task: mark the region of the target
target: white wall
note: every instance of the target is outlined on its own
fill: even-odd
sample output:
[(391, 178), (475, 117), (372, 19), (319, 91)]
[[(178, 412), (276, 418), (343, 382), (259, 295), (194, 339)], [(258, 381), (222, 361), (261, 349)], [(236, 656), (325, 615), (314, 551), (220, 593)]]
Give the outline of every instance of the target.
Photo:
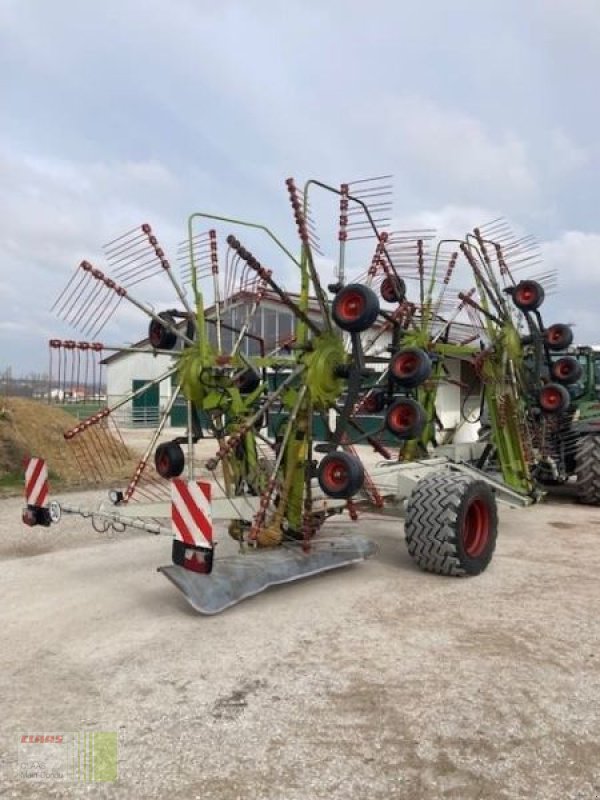
[[(461, 408), (462, 403), (460, 383), (461, 377), (461, 368), (459, 359), (447, 359), (445, 363), (449, 373), (448, 378), (457, 383), (441, 382), (438, 390), (436, 404), (437, 413), (444, 429), (453, 429), (459, 426), (455, 438), (456, 442), (476, 441), (479, 427), (479, 421), (472, 423), (462, 421)], [(385, 331), (368, 351), (368, 355), (377, 355), (383, 357), (387, 357), (391, 354), (387, 348), (391, 342), (391, 332)], [(469, 398), (465, 406), (465, 412), (468, 418), (478, 416), (478, 396)], [(373, 332), (369, 331), (363, 338), (363, 346), (366, 346), (373, 336)], [(375, 368), (383, 370), (386, 366), (382, 364)], [(472, 413), (476, 405), (476, 413)]]
[[(158, 377), (169, 369), (174, 364), (174, 360), (171, 356), (140, 352), (125, 354), (106, 365), (106, 380), (108, 404), (112, 405), (124, 398), (131, 393), (133, 380), (151, 380)], [(164, 408), (171, 395), (171, 379), (169, 378), (160, 382), (159, 394), (160, 400), (160, 407)], [(126, 425), (132, 423), (132, 404), (128, 403), (120, 412), (116, 412), (117, 421)]]

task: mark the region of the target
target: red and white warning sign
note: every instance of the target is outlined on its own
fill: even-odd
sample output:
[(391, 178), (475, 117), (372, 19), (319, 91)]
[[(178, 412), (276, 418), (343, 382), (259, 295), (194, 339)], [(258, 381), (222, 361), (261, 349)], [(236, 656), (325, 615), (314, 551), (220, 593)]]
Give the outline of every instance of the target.
[(28, 506), (41, 507), (47, 505), (49, 491), (48, 486), (48, 472), (46, 463), (42, 458), (33, 457), (28, 460), (25, 471), (25, 490), (26, 502)]
[(186, 481), (176, 477), (172, 482), (172, 526), (175, 537), (190, 547), (213, 548), (213, 531), (211, 509), (211, 483), (202, 481)]

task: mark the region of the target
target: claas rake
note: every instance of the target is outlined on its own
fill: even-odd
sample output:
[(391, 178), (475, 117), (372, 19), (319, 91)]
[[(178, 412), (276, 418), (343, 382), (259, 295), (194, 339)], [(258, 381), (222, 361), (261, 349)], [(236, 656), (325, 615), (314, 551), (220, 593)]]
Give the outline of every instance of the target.
[[(525, 506), (540, 497), (533, 470), (541, 457), (532, 432), (534, 414), (554, 414), (554, 392), (562, 403), (563, 383), (548, 380), (548, 350), (558, 327), (544, 329), (538, 312), (543, 279), (514, 279), (529, 244), (512, 241), (504, 223), (476, 230), (461, 240), (437, 242), (433, 231), (393, 231), (389, 176), (333, 186), (311, 179), (300, 190), (290, 177), (286, 188), (299, 241), (297, 254), (265, 225), (201, 212), (190, 215), (187, 238), (178, 250), (177, 276), (150, 226), (145, 224), (112, 241), (104, 248), (111, 275), (84, 260), (54, 306), (60, 316), (94, 339), (92, 343), (51, 340), (64, 381), (74, 368), (68, 357), (117, 351), (150, 352), (164, 359), (164, 371), (135, 391), (89, 416), (64, 434), (67, 441), (110, 465), (111, 444), (120, 439), (111, 428), (117, 411), (157, 383), (171, 380), (173, 388), (128, 485), (111, 492), (111, 506), (94, 513), (108, 525), (130, 525), (155, 533), (174, 533), (171, 565), (160, 568), (198, 611), (211, 614), (271, 585), (363, 560), (374, 551), (373, 543), (359, 534), (322, 531), (330, 518), (345, 514), (354, 521), (366, 510), (405, 517), (408, 552), (421, 568), (446, 575), (476, 575), (485, 569), (493, 556), (497, 529), (496, 500)], [(455, 381), (448, 367), (452, 359), (471, 363), (480, 379), (491, 439), (463, 444), (442, 440), (438, 406), (440, 387)], [(122, 304), (134, 305), (148, 319), (147, 340), (134, 347), (114, 347), (95, 340)], [(253, 324), (263, 305), (273, 300), (289, 312), (294, 322), (279, 340)], [(172, 305), (159, 310), (136, 294), (141, 283), (165, 275), (174, 296)], [(221, 519), (240, 550), (235, 558), (213, 559), (213, 521)], [(187, 421), (185, 433), (165, 441), (168, 419), (179, 396), (185, 398)], [(337, 223), (328, 228), (315, 215), (324, 196), (333, 200)], [(195, 453), (200, 438), (214, 441), (214, 454), (200, 463)], [(46, 519), (83, 511), (57, 503)], [(454, 289), (457, 274), (468, 275), (472, 285), (461, 291)], [(322, 254), (334, 241), (333, 269)], [(363, 455), (370, 450), (380, 461), (368, 468)], [(28, 524), (35, 524), (36, 512), (28, 502)], [(368, 416), (380, 419), (380, 425), (365, 425)], [(500, 464), (500, 476), (483, 468)], [(212, 299), (210, 315), (204, 299)]]

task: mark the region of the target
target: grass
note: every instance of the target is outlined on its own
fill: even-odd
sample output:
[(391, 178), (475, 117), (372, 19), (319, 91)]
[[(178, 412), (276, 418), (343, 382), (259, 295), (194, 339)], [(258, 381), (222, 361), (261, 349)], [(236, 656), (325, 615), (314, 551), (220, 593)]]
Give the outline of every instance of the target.
[(105, 406), (105, 404), (99, 403), (67, 403), (63, 404), (52, 404), (53, 408), (58, 408), (80, 419), (84, 419), (92, 415)]
[(10, 472), (0, 476), (0, 489), (15, 489), (24, 486), (24, 474), (22, 469), (17, 471)]
[[(24, 470), (20, 469), (0, 475), (0, 489), (24, 489)], [(58, 475), (51, 470), (49, 470), (48, 477), (50, 482), (54, 484), (60, 484), (60, 479)]]

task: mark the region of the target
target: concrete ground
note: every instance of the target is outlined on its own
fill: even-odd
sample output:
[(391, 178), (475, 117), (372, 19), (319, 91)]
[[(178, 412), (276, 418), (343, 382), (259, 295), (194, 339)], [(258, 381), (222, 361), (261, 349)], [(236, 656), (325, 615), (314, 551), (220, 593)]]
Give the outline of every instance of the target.
[[(367, 563), (266, 592), (214, 617), (199, 617), (155, 567), (170, 562), (170, 539), (140, 533), (100, 534), (85, 520), (71, 517), (50, 529), (28, 529), (20, 524), (20, 499), (0, 500), (0, 631), (0, 796), (12, 798), (84, 797), (291, 800), (404, 798), (587, 800), (600, 797), (600, 510), (555, 501), (527, 509), (502, 509), (497, 553), (489, 569), (477, 579), (447, 579), (419, 572), (405, 550), (401, 522), (364, 515), (355, 527), (378, 541), (379, 553)], [(20, 735), (70, 731), (119, 731), (119, 778), (115, 784), (39, 784), (20, 779), (16, 763)], [(221, 530), (218, 554), (231, 552), (234, 545)], [(347, 530), (352, 523), (337, 521), (329, 530)], [(89, 505), (96, 501), (93, 492), (82, 499)]]

